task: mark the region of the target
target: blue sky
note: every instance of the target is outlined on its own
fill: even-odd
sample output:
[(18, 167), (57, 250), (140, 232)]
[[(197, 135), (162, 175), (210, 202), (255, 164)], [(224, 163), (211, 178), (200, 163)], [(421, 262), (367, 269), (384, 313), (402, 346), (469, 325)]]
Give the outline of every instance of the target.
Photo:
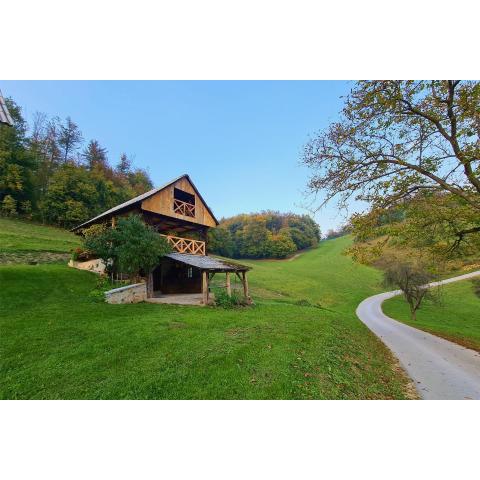
[[(303, 195), (309, 174), (309, 170), (299, 164), (302, 148), (310, 136), (336, 119), (342, 105), (341, 96), (349, 92), (350, 83), (341, 81), (109, 81), (0, 81), (0, 88), (5, 96), (10, 96), (22, 107), (27, 120), (37, 111), (62, 117), (70, 116), (79, 126), (86, 140), (96, 139), (108, 150), (110, 162), (115, 165), (122, 151), (135, 156), (134, 165), (147, 169), (155, 185), (159, 185), (183, 173), (189, 173), (217, 217), (269, 209), (309, 213), (301, 205), (306, 203)], [(323, 232), (342, 223), (344, 219), (333, 204), (317, 213), (315, 217)]]

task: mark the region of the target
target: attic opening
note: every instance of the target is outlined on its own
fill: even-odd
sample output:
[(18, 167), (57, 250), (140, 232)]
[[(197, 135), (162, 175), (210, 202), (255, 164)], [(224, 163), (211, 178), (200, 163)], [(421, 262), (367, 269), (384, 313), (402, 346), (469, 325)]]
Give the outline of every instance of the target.
[(175, 213), (179, 214), (184, 216), (195, 217), (195, 195), (189, 193), (178, 188), (174, 188), (174, 196), (173, 209)]
[(174, 199), (176, 199), (190, 204), (195, 205), (195, 195), (189, 193), (185, 191), (181, 190), (177, 188), (174, 188)]

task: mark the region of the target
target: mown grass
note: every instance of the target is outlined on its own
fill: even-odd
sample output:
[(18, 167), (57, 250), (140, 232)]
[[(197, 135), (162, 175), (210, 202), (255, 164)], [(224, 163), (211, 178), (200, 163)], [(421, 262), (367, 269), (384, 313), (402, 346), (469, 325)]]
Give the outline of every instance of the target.
[(148, 304), (126, 305), (109, 305), (95, 301), (88, 295), (96, 283), (95, 274), (70, 269), (63, 265), (12, 265), (0, 267), (0, 398), (123, 398), (218, 399), (405, 398), (407, 381), (382, 343), (355, 317), (354, 310), (359, 300), (380, 290), (378, 271), (356, 264), (341, 254), (349, 239), (330, 241), (290, 262), (249, 262), (254, 268), (250, 274), (250, 282), (256, 303), (255, 307), (233, 310)]
[(474, 292), (474, 282), (466, 280), (441, 286), (439, 292), (439, 301), (426, 300), (417, 313), (417, 320), (411, 321), (408, 306), (402, 297), (395, 297), (384, 302), (382, 308), (387, 315), (417, 328), (424, 330), (473, 349), (480, 351), (480, 298)]
[(9, 219), (0, 217), (0, 253), (44, 252), (55, 252), (64, 253), (80, 244), (79, 238), (72, 233), (62, 229), (30, 223), (21, 220)]

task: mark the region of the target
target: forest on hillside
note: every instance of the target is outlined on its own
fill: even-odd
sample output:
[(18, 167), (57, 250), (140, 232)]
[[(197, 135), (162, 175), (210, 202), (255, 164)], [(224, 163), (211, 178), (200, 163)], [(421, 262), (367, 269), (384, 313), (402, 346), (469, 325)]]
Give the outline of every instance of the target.
[(146, 171), (132, 166), (132, 157), (123, 153), (113, 167), (111, 164), (106, 149), (95, 139), (85, 141), (78, 125), (69, 117), (63, 120), (57, 117), (49, 118), (44, 113), (36, 113), (31, 124), (27, 123), (18, 105), (11, 99), (5, 99), (14, 123), (13, 127), (0, 124), (0, 213), (4, 216), (18, 216), (68, 228), (152, 188), (152, 183)]
[[(79, 126), (69, 117), (62, 119), (36, 112), (30, 125), (23, 116), (21, 109), (12, 99), (5, 99), (14, 123), (13, 127), (0, 124), (0, 215), (8, 217), (20, 217), (66, 228), (70, 228), (110, 208), (153, 188), (151, 180), (145, 170), (133, 167), (132, 158), (123, 153), (113, 166), (106, 150), (96, 139), (85, 141)], [(253, 214), (244, 214), (222, 220), (221, 225), (210, 234), (210, 251), (224, 256), (238, 258), (284, 258), (302, 249), (316, 246), (321, 238), (318, 225), (307, 215), (285, 214), (270, 211)]]
[(319, 226), (310, 216), (290, 213), (282, 213), (269, 211), (259, 213), (243, 214), (221, 220), (219, 227), (211, 231), (209, 237), (209, 251), (225, 257), (238, 258), (285, 258), (299, 250), (316, 247), (321, 237)]

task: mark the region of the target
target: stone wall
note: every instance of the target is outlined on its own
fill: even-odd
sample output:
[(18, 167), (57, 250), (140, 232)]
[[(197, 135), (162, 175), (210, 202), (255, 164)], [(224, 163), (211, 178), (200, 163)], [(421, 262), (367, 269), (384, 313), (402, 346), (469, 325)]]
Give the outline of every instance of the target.
[(112, 304), (122, 304), (137, 303), (145, 301), (147, 298), (147, 289), (145, 283), (139, 283), (137, 284), (129, 285), (122, 287), (118, 288), (105, 292), (105, 302)]
[(86, 270), (91, 271), (95, 273), (102, 274), (105, 272), (105, 265), (102, 259), (93, 259), (92, 260), (81, 262), (70, 260), (68, 264), (70, 267), (82, 270)]

